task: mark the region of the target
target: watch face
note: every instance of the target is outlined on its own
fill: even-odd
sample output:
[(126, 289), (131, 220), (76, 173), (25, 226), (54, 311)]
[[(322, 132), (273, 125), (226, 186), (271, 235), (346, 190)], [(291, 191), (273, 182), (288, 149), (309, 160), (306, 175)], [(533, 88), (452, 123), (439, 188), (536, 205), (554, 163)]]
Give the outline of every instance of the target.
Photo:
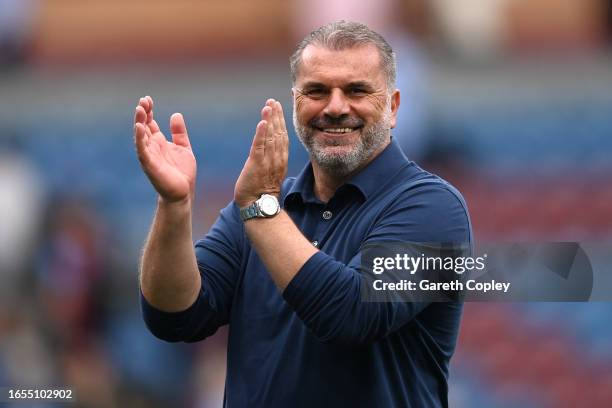
[(273, 196), (265, 195), (260, 198), (259, 204), (261, 212), (266, 216), (272, 216), (276, 214), (278, 210), (278, 201)]

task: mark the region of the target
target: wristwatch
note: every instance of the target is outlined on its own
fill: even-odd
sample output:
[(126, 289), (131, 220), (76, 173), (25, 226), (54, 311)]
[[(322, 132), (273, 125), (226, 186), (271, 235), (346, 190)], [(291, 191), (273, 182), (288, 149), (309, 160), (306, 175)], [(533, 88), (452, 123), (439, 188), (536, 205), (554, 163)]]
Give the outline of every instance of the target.
[(275, 196), (267, 194), (263, 194), (260, 198), (248, 206), (240, 209), (240, 215), (242, 220), (246, 221), (253, 218), (268, 218), (272, 217), (276, 215), (280, 212), (280, 206), (278, 200)]

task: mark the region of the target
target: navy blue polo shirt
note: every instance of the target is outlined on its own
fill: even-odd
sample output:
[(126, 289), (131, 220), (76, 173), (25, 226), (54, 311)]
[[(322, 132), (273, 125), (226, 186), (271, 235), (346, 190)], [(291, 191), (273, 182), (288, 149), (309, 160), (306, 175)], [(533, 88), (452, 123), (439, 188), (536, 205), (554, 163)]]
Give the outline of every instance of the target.
[(236, 205), (232, 202), (223, 210), (207, 235), (196, 243), (196, 258), (202, 278), (202, 288), (196, 302), (184, 312), (168, 313), (156, 310), (141, 296), (144, 320), (154, 335), (169, 341), (197, 341), (213, 334), (222, 325), (229, 324), (225, 405), (229, 407), (447, 407), (448, 364), (456, 345), (462, 308), (460, 303), (362, 302), (361, 297), (360, 249), (367, 243), (387, 241), (416, 242), (452, 242), (471, 243), (471, 227), (465, 202), (457, 190), (441, 179), (425, 171), (406, 158), (396, 142), (392, 143), (362, 171), (338, 189), (327, 204), (318, 200), (313, 193), (313, 172), (310, 164), (295, 178), (288, 178), (282, 186), (281, 205), (305, 236), (320, 249), (304, 265), (281, 294), (246, 236)]

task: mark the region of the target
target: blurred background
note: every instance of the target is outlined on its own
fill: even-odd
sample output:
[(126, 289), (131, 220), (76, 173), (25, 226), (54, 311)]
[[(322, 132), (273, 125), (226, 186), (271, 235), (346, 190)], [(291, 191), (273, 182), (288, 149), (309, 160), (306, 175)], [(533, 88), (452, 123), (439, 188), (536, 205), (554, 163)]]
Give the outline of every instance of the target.
[[(612, 0), (292, 0), (235, 0), (213, 1), (179, 0), (0, 0), (0, 387), (55, 386), (74, 388), (81, 407), (221, 407), (225, 374), (226, 329), (198, 344), (169, 344), (156, 340), (144, 327), (138, 307), (137, 264), (157, 198), (137, 163), (132, 141), (132, 113), (140, 95), (154, 96), (157, 120), (165, 131), (170, 113), (184, 113), (200, 168), (194, 239), (205, 233), (220, 209), (231, 199), (234, 183), (246, 157), (261, 106), (269, 96), (282, 101), (290, 124), (291, 101), (288, 57), (299, 40), (317, 26), (340, 18), (364, 22), (385, 35), (398, 54), (398, 86), (402, 93), (399, 123), (394, 133), (411, 159), (455, 184), (468, 200), (477, 241), (583, 241), (612, 244)], [(451, 407), (611, 407), (612, 399), (612, 303), (546, 303), (467, 303), (457, 352), (451, 363), (450, 393)], [(297, 174), (308, 158), (292, 133), (290, 174)]]

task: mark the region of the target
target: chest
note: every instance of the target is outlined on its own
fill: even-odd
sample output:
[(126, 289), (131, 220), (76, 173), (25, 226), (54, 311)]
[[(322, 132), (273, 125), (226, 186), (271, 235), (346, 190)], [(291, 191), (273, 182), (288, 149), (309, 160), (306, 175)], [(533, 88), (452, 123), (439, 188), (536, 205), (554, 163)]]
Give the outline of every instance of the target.
[[(355, 202), (346, 202), (341, 205), (333, 205), (316, 204), (303, 206), (294, 210), (288, 210), (289, 215), (305, 237), (315, 246), (337, 260), (345, 264), (356, 263), (360, 248), (370, 229), (373, 221), (372, 213), (367, 216), (363, 203)], [(246, 251), (247, 257), (241, 281), (238, 287), (232, 311), (255, 318), (276, 317), (283, 314), (289, 317), (292, 313), (284, 300), (280, 291), (270, 277), (266, 268), (254, 249), (250, 248)], [(282, 241), (277, 244), (282, 246)]]

